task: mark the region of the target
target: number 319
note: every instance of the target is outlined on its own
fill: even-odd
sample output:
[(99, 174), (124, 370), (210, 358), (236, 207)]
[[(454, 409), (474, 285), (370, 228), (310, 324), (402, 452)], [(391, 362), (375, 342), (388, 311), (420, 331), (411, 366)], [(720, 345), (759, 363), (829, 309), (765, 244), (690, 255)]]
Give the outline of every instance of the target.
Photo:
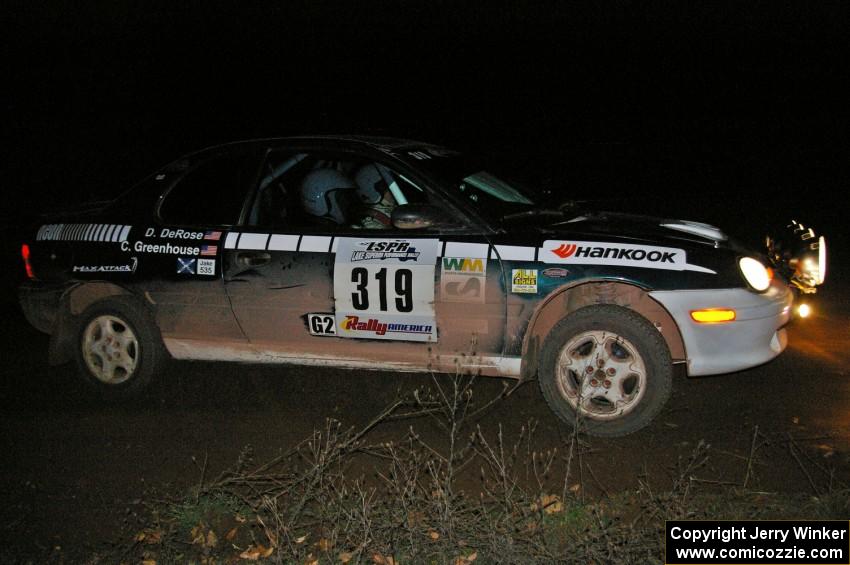
[[(397, 269), (395, 273), (394, 279), (395, 295), (395, 307), (398, 312), (411, 312), (413, 308), (412, 291), (412, 272), (408, 269)], [(368, 269), (358, 266), (351, 271), (351, 282), (356, 285), (356, 292), (352, 293), (352, 303), (355, 310), (369, 310), (369, 294), (368, 290), (369, 276)], [(375, 272), (374, 278), (378, 283), (379, 311), (387, 311), (387, 268), (382, 268)]]

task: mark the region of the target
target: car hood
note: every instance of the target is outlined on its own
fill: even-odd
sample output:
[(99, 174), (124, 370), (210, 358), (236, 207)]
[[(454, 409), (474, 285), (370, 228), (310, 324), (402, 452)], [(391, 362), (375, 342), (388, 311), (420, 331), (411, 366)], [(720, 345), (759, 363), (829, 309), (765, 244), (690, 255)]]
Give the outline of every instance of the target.
[(702, 248), (707, 247), (733, 249), (740, 249), (740, 245), (721, 229), (712, 225), (696, 221), (665, 218), (651, 216), (607, 211), (580, 211), (572, 214), (568, 213), (561, 219), (539, 226), (540, 230), (551, 235), (550, 239), (561, 238), (589, 239), (598, 238), (610, 241), (621, 241), (677, 247)]

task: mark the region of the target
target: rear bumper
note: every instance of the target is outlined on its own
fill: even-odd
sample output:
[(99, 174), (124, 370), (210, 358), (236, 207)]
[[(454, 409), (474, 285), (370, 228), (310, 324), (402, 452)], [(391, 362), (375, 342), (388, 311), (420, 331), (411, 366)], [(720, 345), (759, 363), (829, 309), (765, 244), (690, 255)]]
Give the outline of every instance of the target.
[(28, 322), (39, 331), (50, 334), (54, 327), (59, 308), (62, 295), (68, 285), (53, 285), (29, 281), (22, 284), (18, 290), (19, 303)]
[[(758, 294), (741, 289), (663, 291), (649, 293), (668, 310), (678, 325), (685, 344), (688, 374), (692, 376), (710, 375), (738, 371), (767, 362), (781, 353), (787, 345), (787, 336), (783, 327), (790, 319), (794, 293), (780, 281), (775, 281), (766, 293)], [(736, 321), (717, 324), (702, 324), (694, 322), (690, 316), (690, 311), (708, 308), (733, 308), (737, 314)]]

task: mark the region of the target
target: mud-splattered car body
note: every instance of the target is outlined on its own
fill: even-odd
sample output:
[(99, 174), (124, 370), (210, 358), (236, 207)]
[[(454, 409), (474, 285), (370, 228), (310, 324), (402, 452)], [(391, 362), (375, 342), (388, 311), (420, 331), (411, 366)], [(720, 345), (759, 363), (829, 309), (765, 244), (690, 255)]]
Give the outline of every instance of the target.
[[(115, 359), (125, 359), (124, 373), (138, 370), (144, 345), (137, 335), (133, 351), (112, 348), (92, 326), (86, 313), (104, 300), (128, 300), (154, 328), (148, 349), (163, 346), (173, 358), (291, 363), (401, 370), (471, 371), (487, 375), (528, 378), (540, 372), (547, 342), (573, 313), (603, 306), (625, 310), (642, 326), (636, 329), (663, 345), (664, 364), (684, 363), (690, 376), (741, 370), (775, 358), (787, 345), (783, 327), (792, 315), (793, 290), (781, 275), (757, 289), (742, 269), (743, 257), (767, 264), (768, 259), (735, 243), (718, 228), (699, 223), (602, 212), (574, 214), (545, 208), (516, 187), (484, 171), (453, 151), (421, 143), (394, 139), (320, 137), (251, 141), (210, 148), (174, 162), (98, 212), (41, 223), (24, 246), (25, 263), (31, 278), (20, 289), (21, 304), (32, 325), (51, 334), (50, 359), (58, 363), (74, 358), (95, 373)], [(610, 383), (597, 353), (585, 377), (575, 377), (567, 352), (553, 370), (570, 373), (575, 382), (558, 390), (577, 407), (591, 378), (602, 402)], [(379, 193), (395, 207), (381, 225), (360, 221), (373, 193)], [(611, 360), (620, 355), (619, 340), (604, 346), (606, 333), (583, 332)], [(95, 375), (94, 383), (104, 388), (130, 387), (133, 379)], [(650, 370), (644, 363), (615, 365), (642, 377), (637, 386), (648, 387)], [(709, 319), (698, 321), (693, 312), (708, 312)], [(712, 312), (732, 312), (715, 319)]]

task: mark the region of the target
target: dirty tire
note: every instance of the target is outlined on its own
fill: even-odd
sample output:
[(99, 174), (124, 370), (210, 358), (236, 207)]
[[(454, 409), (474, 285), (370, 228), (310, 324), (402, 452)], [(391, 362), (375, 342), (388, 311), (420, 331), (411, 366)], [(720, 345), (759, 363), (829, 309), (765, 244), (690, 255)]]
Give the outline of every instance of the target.
[(150, 312), (134, 298), (125, 296), (113, 296), (97, 302), (88, 307), (78, 319), (76, 332), (75, 355), (78, 370), (84, 381), (106, 400), (120, 400), (138, 395), (150, 385), (167, 356), (158, 329)]
[(670, 396), (673, 370), (669, 350), (659, 331), (646, 319), (632, 310), (614, 305), (594, 305), (577, 310), (560, 321), (551, 331), (543, 344), (538, 380), (543, 395), (550, 407), (560, 419), (595, 436), (612, 437), (627, 435), (643, 428), (658, 414)]

